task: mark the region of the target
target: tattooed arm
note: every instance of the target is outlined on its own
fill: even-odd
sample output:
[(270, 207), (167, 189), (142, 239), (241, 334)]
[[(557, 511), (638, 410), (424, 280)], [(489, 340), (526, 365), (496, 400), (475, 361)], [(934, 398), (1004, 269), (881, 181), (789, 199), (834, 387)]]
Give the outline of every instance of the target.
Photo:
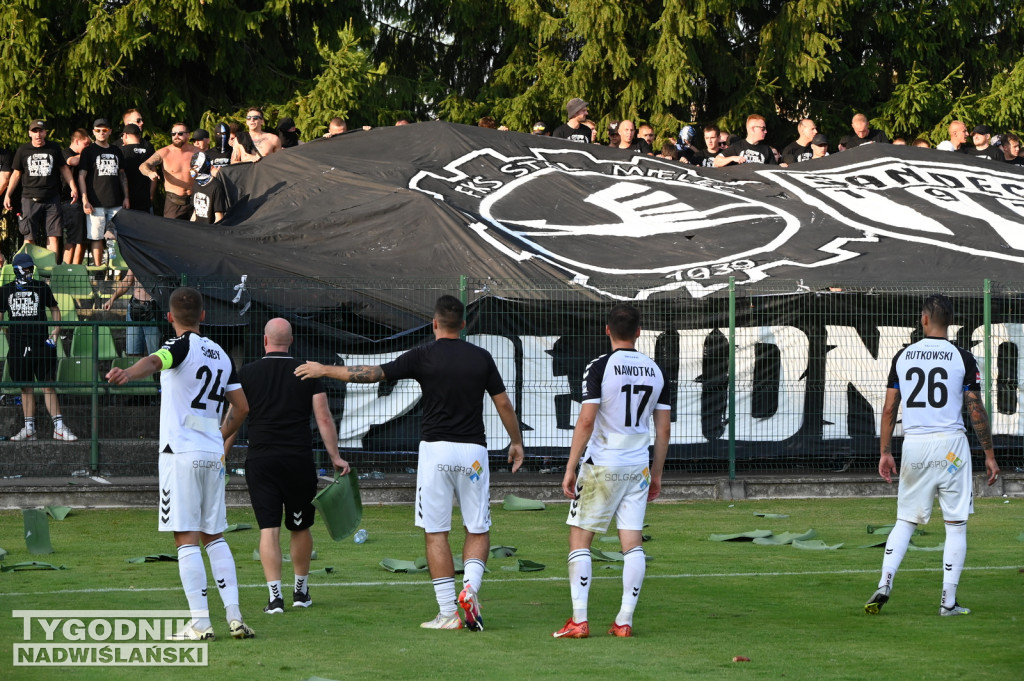
[(892, 437), (897, 419), (901, 399), (899, 390), (890, 387), (887, 391), (881, 417), (880, 446), (881, 452), (878, 469), (880, 476), (888, 482), (892, 482), (892, 474), (898, 474), (892, 453)]
[(969, 389), (965, 394), (965, 404), (971, 419), (972, 427), (985, 453), (985, 465), (987, 476), (987, 484), (992, 485), (998, 477), (999, 467), (995, 459), (991, 429), (989, 418), (983, 403), (978, 393)]
[(157, 151), (139, 167), (140, 173), (152, 180), (158, 180), (159, 176), (157, 171), (163, 162), (163, 158), (159, 151)]
[(374, 383), (386, 380), (386, 376), (380, 366), (359, 365), (349, 366), (330, 366), (308, 361), (295, 369), (295, 375), (303, 379), (326, 377), (348, 382), (363, 383)]

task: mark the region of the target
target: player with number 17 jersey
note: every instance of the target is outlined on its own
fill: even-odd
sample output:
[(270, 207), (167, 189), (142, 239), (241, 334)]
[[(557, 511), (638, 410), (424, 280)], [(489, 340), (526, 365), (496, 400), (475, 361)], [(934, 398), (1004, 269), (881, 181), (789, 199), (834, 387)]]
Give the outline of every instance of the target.
[(181, 336), (168, 340), (154, 355), (162, 362), (161, 390), (160, 453), (205, 452), (223, 453), (223, 439), (220, 428), (225, 402), (224, 393), (242, 388), (233, 364), (227, 353), (213, 340), (187, 330)]

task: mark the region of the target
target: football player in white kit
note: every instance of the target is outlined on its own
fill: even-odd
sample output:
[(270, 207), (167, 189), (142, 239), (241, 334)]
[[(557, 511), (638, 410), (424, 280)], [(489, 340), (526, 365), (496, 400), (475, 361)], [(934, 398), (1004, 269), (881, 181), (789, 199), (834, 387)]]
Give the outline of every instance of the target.
[[(214, 633), (208, 610), (206, 572), (199, 543), (205, 547), (225, 610), (231, 637), (251, 638), (256, 634), (243, 620), (239, 607), (238, 586), (235, 565), (229, 546), (221, 534), (227, 528), (224, 481), (224, 440), (236, 432), (250, 410), (230, 357), (217, 343), (198, 334), (205, 315), (202, 296), (195, 288), (177, 288), (170, 296), (167, 318), (177, 334), (156, 351), (126, 369), (114, 368), (107, 373), (108, 382), (119, 386), (161, 372), (161, 405), (159, 465), (160, 499), (158, 530), (174, 532), (180, 577), (194, 620), (175, 638), (179, 640), (214, 640)], [(224, 418), (225, 402), (232, 407)]]
[(967, 615), (971, 610), (958, 605), (956, 593), (966, 554), (966, 522), (973, 509), (971, 453), (961, 412), (965, 405), (970, 415), (973, 429), (984, 451), (987, 482), (991, 486), (998, 478), (999, 468), (995, 459), (988, 415), (980, 397), (979, 372), (973, 355), (947, 340), (947, 330), (953, 319), (952, 301), (944, 295), (932, 295), (924, 301), (920, 321), (926, 337), (900, 351), (893, 360), (881, 420), (879, 473), (888, 483), (897, 470), (892, 453), (892, 437), (901, 400), (903, 404), (904, 443), (899, 474), (897, 521), (888, 537), (878, 589), (864, 606), (867, 613), (877, 615), (890, 596), (893, 578), (905, 554), (918, 523), (928, 524), (934, 501), (938, 495), (946, 530), (943, 558), (944, 572), (940, 616)]
[[(634, 348), (640, 333), (640, 312), (629, 304), (618, 304), (610, 311), (605, 331), (611, 341), (612, 351), (592, 361), (584, 374), (583, 402), (574, 430), (562, 491), (571, 502), (567, 523), (570, 527), (568, 564), (573, 614), (559, 631), (552, 633), (555, 638), (587, 638), (589, 634), (587, 606), (592, 573), (590, 549), (595, 533), (606, 531), (614, 516), (624, 558), (622, 606), (608, 633), (620, 637), (632, 636), (633, 615), (645, 574), (646, 558), (641, 539), (647, 502), (659, 496), (670, 431), (670, 405), (663, 373), (654, 361)], [(655, 431), (653, 464), (648, 453), (651, 442), (650, 425), (653, 416)]]

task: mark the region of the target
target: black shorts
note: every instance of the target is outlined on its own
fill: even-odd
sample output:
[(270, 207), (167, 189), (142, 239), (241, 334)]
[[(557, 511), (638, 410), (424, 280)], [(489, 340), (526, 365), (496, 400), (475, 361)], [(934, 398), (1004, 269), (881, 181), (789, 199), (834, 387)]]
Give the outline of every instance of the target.
[(56, 347), (48, 346), (45, 341), (33, 342), (21, 342), (16, 339), (11, 339), (7, 359), (10, 366), (10, 374), (12, 381), (25, 382), (36, 380), (41, 381), (55, 381), (57, 366), (57, 356)]
[(63, 222), (60, 203), (57, 197), (50, 199), (35, 199), (23, 197), (22, 201), (19, 231), (23, 236), (31, 237), (34, 242), (39, 242), (42, 237), (55, 237), (60, 238), (63, 234)]
[(312, 457), (289, 456), (285, 457), (261, 457), (247, 460), (245, 476), (257, 522), (260, 529), (281, 527), (283, 506), (285, 517), (285, 528), (291, 531), (306, 529), (313, 525), (315, 509), (311, 503), (317, 492), (317, 476)]
[(183, 196), (170, 193), (166, 193), (164, 201), (163, 217), (173, 219), (181, 219), (188, 220), (191, 218), (193, 211), (191, 196)]
[(81, 202), (76, 201), (76, 203), (62, 202), (61, 208), (64, 226), (65, 242), (65, 247), (83, 244), (85, 242), (86, 226), (86, 217), (83, 210)]

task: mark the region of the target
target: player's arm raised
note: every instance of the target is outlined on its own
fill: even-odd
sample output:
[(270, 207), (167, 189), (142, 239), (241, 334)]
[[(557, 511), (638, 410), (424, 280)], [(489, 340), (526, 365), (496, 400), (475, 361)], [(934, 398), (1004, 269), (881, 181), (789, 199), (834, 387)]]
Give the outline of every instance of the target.
[(600, 402), (590, 402), (582, 404), (574, 430), (570, 448), (570, 454), (566, 466), (566, 471), (563, 478), (562, 489), (564, 496), (570, 499), (576, 499), (576, 485), (577, 471), (581, 457), (593, 433), (597, 414), (600, 406)]
[(881, 416), (880, 445), (880, 458), (878, 468), (879, 473), (882, 478), (891, 483), (893, 474), (898, 473), (892, 453), (892, 438), (898, 414), (901, 399), (899, 389), (888, 387)]
[(304, 380), (311, 378), (330, 378), (346, 382), (365, 383), (383, 382), (386, 378), (381, 366), (360, 365), (348, 366), (324, 365), (316, 362), (308, 361), (295, 369), (294, 375)]
[(988, 485), (992, 485), (997, 479), (1000, 470), (995, 458), (990, 422), (986, 409), (978, 393), (969, 389), (965, 394), (965, 404), (970, 415), (973, 429), (985, 453), (985, 463)]
[(511, 401), (505, 391), (491, 397), (504, 427), (511, 441), (509, 448), (508, 461), (512, 466), (512, 473), (516, 473), (520, 468), (524, 460), (524, 453), (522, 437), (518, 419)]

